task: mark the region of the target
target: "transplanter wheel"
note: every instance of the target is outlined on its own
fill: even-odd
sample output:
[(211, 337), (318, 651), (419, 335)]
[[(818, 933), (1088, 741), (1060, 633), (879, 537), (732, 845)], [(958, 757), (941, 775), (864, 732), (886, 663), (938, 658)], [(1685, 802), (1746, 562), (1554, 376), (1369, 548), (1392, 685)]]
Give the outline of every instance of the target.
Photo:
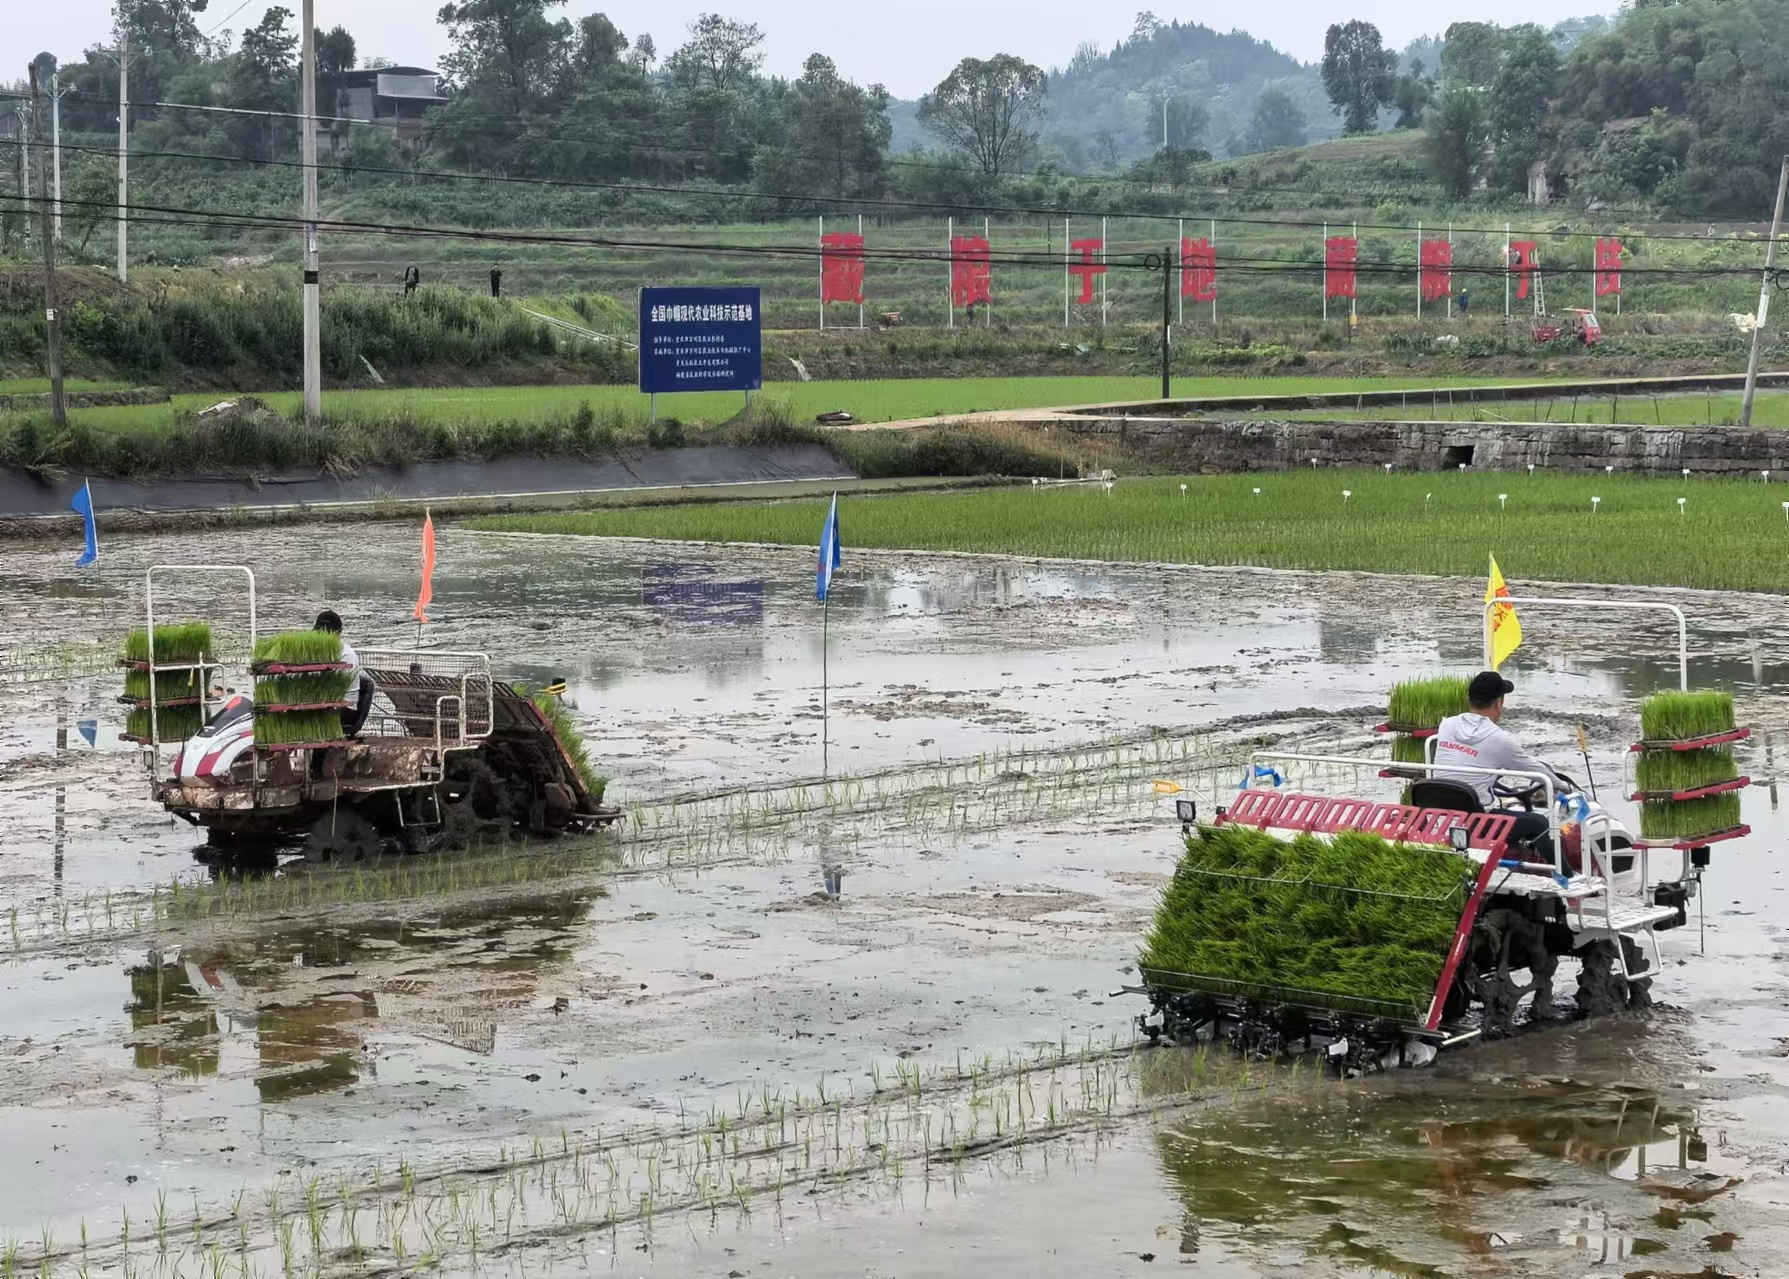
[(315, 862), (349, 863), (373, 860), (380, 852), (381, 838), (377, 829), (369, 819), (355, 808), (347, 805), (336, 805), (317, 818), (306, 834), (304, 852), (306, 859)]
[[(1546, 946), (1544, 925), (1515, 910), (1497, 909), (1487, 912), (1475, 923), (1464, 983), (1473, 1000), (1481, 1005), (1483, 1035), (1490, 1039), (1514, 1034), (1522, 999), (1532, 994), (1528, 1017), (1543, 1020), (1553, 1013), (1553, 977), (1559, 960)], [(1530, 974), (1527, 983), (1518, 982), (1513, 974), (1524, 969)]]
[[(1651, 1006), (1650, 977), (1628, 980), (1618, 962), (1615, 942), (1598, 939), (1577, 951), (1582, 964), (1578, 980), (1577, 1004), (1580, 1014), (1586, 1016), (1605, 1016), (1631, 1009), (1643, 1009)], [(1623, 953), (1630, 971), (1643, 966), (1644, 960), (1638, 945), (1628, 938), (1622, 936)]]

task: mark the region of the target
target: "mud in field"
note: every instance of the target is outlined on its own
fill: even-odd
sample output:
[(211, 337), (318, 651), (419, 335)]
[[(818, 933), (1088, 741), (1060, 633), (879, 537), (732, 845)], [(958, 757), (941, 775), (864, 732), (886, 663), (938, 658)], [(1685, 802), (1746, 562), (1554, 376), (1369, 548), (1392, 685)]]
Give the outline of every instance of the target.
[[(136, 754), (115, 742), (122, 719), (106, 657), (138, 615), (147, 564), (255, 562), (263, 629), (301, 624), (329, 605), (363, 647), (413, 641), (415, 538), (404, 529), (360, 528), (140, 540), (108, 548), (104, 574), (77, 582), (60, 554), (12, 553), (0, 581), (0, 672), (71, 675), (0, 684), (0, 952), (0, 1132), (0, 1238), (77, 1240), (83, 1220), (116, 1243), (120, 1220), (219, 1218), (281, 1186), (390, 1179), (400, 1160), (471, 1178), (534, 1144), (570, 1151), (649, 1124), (699, 1144), (713, 1115), (753, 1097), (828, 1098), (846, 1120), (896, 1071), (939, 1071), (948, 1096), (978, 1067), (1050, 1055), (1064, 1062), (1128, 1043), (1138, 999), (1117, 994), (1176, 849), (1177, 827), (1148, 792), (1149, 761), (1085, 743), (1210, 727), (1198, 764), (1163, 764), (1206, 805), (1229, 789), (1251, 739), (1292, 738), (1323, 753), (1358, 750), (1395, 677), (1476, 664), (1479, 583), (852, 553), (828, 617), (831, 767), (895, 791), (922, 761), (985, 759), (889, 800), (887, 820), (821, 812), (778, 842), (713, 831), (718, 856), (639, 858), (650, 831), (618, 836), (613, 870), (452, 894), (451, 905), (317, 898), (301, 908), (75, 929), (155, 886), (210, 883), (194, 834), (150, 806)], [(443, 1271), (705, 1274), (956, 1274), (1137, 1273), (1186, 1262), (1213, 1274), (1773, 1274), (1789, 1263), (1789, 1011), (1782, 963), (1785, 821), (1771, 785), (1745, 793), (1754, 839), (1717, 848), (1706, 895), (1706, 956), (1695, 926), (1665, 935), (1661, 1009), (1645, 1022), (1592, 1024), (1456, 1053), (1431, 1070), (1350, 1083), (1203, 1077), (1177, 1049), (1128, 1060), (1107, 1109), (951, 1160), (938, 1131), (885, 1137), (861, 1116), (869, 1156), (776, 1189), (716, 1190), (598, 1231), (511, 1225), (528, 1246), (497, 1254), (441, 1245)], [(621, 803), (813, 776), (820, 771), (819, 622), (809, 553), (469, 535), (443, 528), (429, 643), (490, 651), (500, 676), (567, 679), (586, 734)], [(1638, 698), (1676, 679), (1670, 626), (1537, 609), (1526, 616), (1513, 727), (1563, 765), (1584, 722), (1604, 797), (1618, 792)], [(1695, 683), (1732, 682), (1758, 735), (1741, 754), (1751, 776), (1771, 780), (1789, 701), (1789, 647), (1765, 598), (1654, 591), (1690, 612)], [(1088, 763), (1062, 772), (1060, 803), (1012, 825), (984, 820), (992, 794), (1051, 750)], [(215, 572), (179, 578), (157, 615), (246, 619), (239, 591)], [(136, 1264), (137, 1273), (209, 1273), (215, 1252)], [(279, 1246), (248, 1244), (259, 1273), (280, 1272)], [(843, 872), (839, 898), (821, 892), (824, 865)], [(548, 1212), (544, 1185), (517, 1220)], [(5, 949), (9, 924), (37, 939)]]

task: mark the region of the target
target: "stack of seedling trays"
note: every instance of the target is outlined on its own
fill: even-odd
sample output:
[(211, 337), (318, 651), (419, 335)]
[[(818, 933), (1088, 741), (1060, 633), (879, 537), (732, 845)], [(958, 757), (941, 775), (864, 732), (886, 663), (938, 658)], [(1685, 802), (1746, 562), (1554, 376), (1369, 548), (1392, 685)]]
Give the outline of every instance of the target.
[(342, 661), (342, 642), (340, 634), (313, 630), (288, 632), (260, 638), (256, 643), (252, 671), (255, 677), (255, 746), (276, 752), (321, 748), (343, 741), (342, 713), (353, 676), (351, 667)]
[(148, 745), (184, 742), (198, 731), (204, 721), (204, 697), (210, 672), (217, 669), (210, 627), (204, 623), (183, 623), (157, 626), (154, 631), (153, 672), (149, 631), (140, 628), (128, 635), (119, 664), (125, 671), (123, 703), (129, 708), (122, 740)]
[(1138, 964), (1147, 987), (1421, 1024), (1436, 992), (1451, 943), (1467, 906), (1469, 862), (1447, 849), (1392, 843), (1372, 833), (1345, 830), (1323, 839), (1306, 833), (1286, 840), (1248, 825), (1197, 826), (1158, 909)]
[(1751, 781), (1740, 774), (1732, 745), (1750, 736), (1750, 729), (1736, 726), (1732, 694), (1712, 691), (1656, 693), (1641, 709), (1642, 739), (1631, 748), (1637, 755), (1633, 800), (1640, 804), (1640, 845), (1686, 850), (1750, 834), (1741, 821), (1740, 793)]
[(1397, 765), (1423, 765), (1427, 763), (1426, 741), (1434, 736), (1442, 720), (1468, 710), (1468, 679), (1457, 676), (1435, 676), (1401, 682), (1393, 686), (1388, 699), (1387, 721), (1374, 727), (1376, 732), (1393, 734), (1392, 751), (1393, 767), (1381, 771), (1381, 777), (1419, 779), (1428, 775), (1419, 768), (1401, 768)]

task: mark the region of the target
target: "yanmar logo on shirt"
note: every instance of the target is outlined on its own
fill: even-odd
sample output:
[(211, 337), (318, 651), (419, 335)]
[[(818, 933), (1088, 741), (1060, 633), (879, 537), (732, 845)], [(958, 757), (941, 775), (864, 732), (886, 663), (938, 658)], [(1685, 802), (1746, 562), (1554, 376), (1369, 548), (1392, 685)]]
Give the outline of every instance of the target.
[(1463, 753), (1476, 758), (1480, 754), (1476, 749), (1462, 744), (1450, 741), (1444, 741), (1437, 744), (1437, 749), (1446, 749)]

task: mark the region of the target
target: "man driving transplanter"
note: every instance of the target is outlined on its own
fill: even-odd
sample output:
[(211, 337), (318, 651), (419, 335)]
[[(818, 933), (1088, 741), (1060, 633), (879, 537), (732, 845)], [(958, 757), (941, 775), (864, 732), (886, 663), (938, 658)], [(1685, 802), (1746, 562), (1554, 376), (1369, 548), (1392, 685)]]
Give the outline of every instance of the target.
[[(1495, 671), (1484, 671), (1474, 677), (1468, 687), (1468, 712), (1444, 719), (1437, 729), (1434, 778), (1456, 782), (1474, 789), (1486, 811), (1498, 808), (1501, 797), (1492, 789), (1498, 778), (1491, 773), (1450, 771), (1447, 765), (1541, 775), (1551, 778), (1557, 791), (1575, 791), (1573, 782), (1526, 752), (1512, 735), (1500, 726), (1506, 694), (1514, 691), (1514, 685)], [(1546, 815), (1539, 812), (1518, 817), (1518, 836), (1528, 838), (1545, 832)], [(1509, 788), (1525, 790), (1539, 783), (1527, 776), (1510, 779)]]

